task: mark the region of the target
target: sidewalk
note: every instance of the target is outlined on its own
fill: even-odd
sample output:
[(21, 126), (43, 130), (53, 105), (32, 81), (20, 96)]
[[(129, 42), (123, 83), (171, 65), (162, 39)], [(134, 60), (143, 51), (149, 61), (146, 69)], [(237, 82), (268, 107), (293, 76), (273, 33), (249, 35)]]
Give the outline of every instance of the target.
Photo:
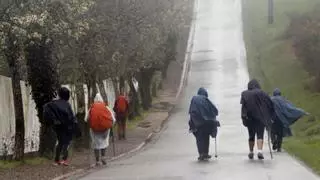
[[(143, 144), (149, 137), (150, 139), (152, 133), (156, 133), (160, 131), (162, 125), (168, 117), (170, 112), (174, 106), (175, 100), (176, 92), (169, 90), (159, 91), (157, 99), (154, 100), (153, 105), (149, 112), (145, 116), (143, 120), (138, 122), (132, 122), (129, 129), (127, 133), (127, 141), (119, 141), (115, 137), (115, 155), (114, 157), (112, 144), (111, 142), (108, 151), (107, 156), (110, 161), (115, 157), (125, 154), (137, 148)], [(0, 168), (0, 175), (1, 179), (8, 179), (13, 180), (17, 179), (32, 180), (36, 180), (51, 179), (59, 177), (62, 178), (64, 174), (65, 176), (73, 172), (78, 172), (83, 171), (89, 169), (95, 163), (92, 150), (84, 149), (74, 152), (70, 152), (70, 161), (71, 165), (67, 167), (58, 166), (58, 167), (52, 165), (50, 161), (45, 160), (41, 162), (36, 161), (17, 166), (13, 168)]]

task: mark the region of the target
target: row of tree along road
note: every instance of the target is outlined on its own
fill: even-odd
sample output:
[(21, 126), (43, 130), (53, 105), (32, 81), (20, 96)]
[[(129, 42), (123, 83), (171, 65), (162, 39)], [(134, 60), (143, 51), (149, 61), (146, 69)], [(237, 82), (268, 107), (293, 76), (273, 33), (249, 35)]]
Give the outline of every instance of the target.
[[(83, 97), (83, 84), (87, 85), (89, 93), (88, 99), (91, 103), (98, 87), (102, 87), (104, 79), (111, 79), (117, 92), (125, 87), (125, 83), (129, 84), (131, 96), (131, 117), (139, 115), (140, 105), (147, 111), (151, 105), (152, 99), (151, 89), (155, 75), (161, 73), (165, 79), (166, 71), (171, 61), (176, 59), (176, 54), (178, 45), (186, 46), (187, 39), (193, 10), (193, 0), (184, 0), (180, 1), (168, 0), (68, 0), (61, 1), (42, 0), (0, 0), (0, 65), (1, 73), (10, 76), (12, 80), (15, 114), (15, 142), (13, 159), (22, 160), (24, 155), (25, 124), (21, 91), (20, 80), (25, 80), (32, 89), (32, 96), (36, 104), (39, 119), (41, 124), (39, 153), (43, 156), (53, 143), (46, 143), (50, 137), (45, 135), (48, 131), (45, 121), (42, 117), (43, 105), (54, 98), (56, 90), (62, 84), (72, 84), (76, 86), (76, 92), (79, 97)], [(133, 78), (139, 82), (139, 93), (134, 87)], [(107, 95), (104, 88), (99, 88), (103, 96), (107, 102)], [(78, 106), (82, 107), (84, 98), (79, 98)]]

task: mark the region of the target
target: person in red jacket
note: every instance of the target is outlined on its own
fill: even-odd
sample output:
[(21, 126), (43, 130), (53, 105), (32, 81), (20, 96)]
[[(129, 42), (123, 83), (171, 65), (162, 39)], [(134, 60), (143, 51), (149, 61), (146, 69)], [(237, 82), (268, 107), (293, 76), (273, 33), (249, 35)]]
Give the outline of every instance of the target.
[(119, 96), (117, 98), (115, 102), (114, 109), (113, 109), (116, 114), (117, 123), (118, 129), (118, 136), (119, 140), (126, 139), (126, 123), (128, 115), (129, 105), (127, 98), (125, 97), (123, 92), (121, 91)]

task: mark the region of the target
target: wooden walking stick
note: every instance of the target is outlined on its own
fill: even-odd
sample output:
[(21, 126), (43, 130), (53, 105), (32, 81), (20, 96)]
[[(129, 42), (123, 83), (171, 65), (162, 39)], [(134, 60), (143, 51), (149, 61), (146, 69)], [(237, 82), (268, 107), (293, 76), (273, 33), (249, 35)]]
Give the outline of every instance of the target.
[(116, 156), (115, 148), (115, 144), (114, 131), (112, 126), (111, 131), (111, 133), (110, 133), (112, 137), (112, 141), (113, 151), (113, 156)]

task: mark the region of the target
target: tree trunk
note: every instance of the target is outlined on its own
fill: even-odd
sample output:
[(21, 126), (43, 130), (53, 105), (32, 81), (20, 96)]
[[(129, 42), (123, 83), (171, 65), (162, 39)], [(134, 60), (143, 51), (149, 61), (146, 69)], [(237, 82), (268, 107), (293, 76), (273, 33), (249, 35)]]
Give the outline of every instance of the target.
[(151, 87), (152, 79), (154, 71), (153, 69), (141, 69), (138, 76), (139, 87), (140, 97), (141, 95), (142, 106), (144, 110), (149, 110), (149, 109), (151, 106), (152, 102)]
[[(13, 94), (14, 101), (15, 119), (15, 138), (14, 155), (14, 159), (17, 160), (22, 160), (24, 156), (24, 148), (25, 131), (24, 120), (23, 103), (21, 90), (20, 81), (20, 74), (16, 62), (15, 65), (10, 67), (11, 71), (11, 75)], [(13, 60), (11, 61), (15, 61), (17, 60)]]
[(16, 41), (16, 37), (10, 32), (9, 31), (7, 42), (6, 40), (7, 49), (5, 52), (5, 54), (10, 71), (11, 75), (12, 86), (13, 92), (14, 107), (15, 113), (15, 133), (14, 158), (16, 160), (22, 160), (24, 157), (24, 150), (25, 146), (24, 145), (25, 133), (24, 118), (23, 103), (20, 83), (21, 77), (20, 72), (20, 68), (19, 57), (21, 50), (18, 44), (16, 43), (15, 45), (14, 41)]
[(112, 81), (115, 93), (115, 97), (118, 97), (119, 95), (119, 90), (118, 81), (117, 80), (113, 78)]
[(54, 155), (54, 153), (57, 137), (56, 139), (56, 135), (52, 127), (45, 124), (41, 124), (40, 131), (40, 137), (39, 152), (40, 156), (46, 157), (50, 159), (52, 159)]
[(119, 88), (120, 92), (125, 93), (125, 80), (123, 76), (120, 76), (119, 80), (120, 78), (119, 85), (120, 87)]
[(95, 102), (94, 101), (94, 99), (97, 93), (98, 93), (97, 84), (96, 86), (96, 81), (92, 80), (91, 82), (92, 92), (91, 99), (91, 103)]
[(82, 135), (80, 138), (76, 139), (74, 147), (79, 149), (82, 148), (90, 148), (90, 137), (88, 124), (85, 119), (85, 115), (86, 115), (85, 111), (86, 111), (85, 103), (84, 90), (82, 84), (78, 84), (80, 85), (76, 85), (77, 101), (78, 109), (78, 113), (76, 114), (77, 120), (78, 118), (79, 127), (81, 131)]
[(152, 95), (153, 97), (157, 97), (157, 93), (158, 87), (156, 82), (153, 82), (152, 85)]
[(26, 43), (25, 50), (28, 69), (28, 81), (31, 86), (32, 90), (32, 96), (36, 104), (36, 107), (41, 125), (40, 132), (40, 137), (39, 152), (41, 156), (47, 156), (51, 158), (54, 151), (56, 140), (56, 136), (53, 130), (52, 125), (45, 120), (47, 119), (43, 119), (43, 106), (54, 99), (56, 90), (59, 88), (59, 79), (55, 61), (52, 56), (52, 51), (53, 45), (49, 38), (43, 37), (41, 41), (35, 40), (30, 40), (30, 42)]
[(24, 156), (24, 146), (25, 132), (24, 117), (23, 106), (21, 89), (20, 82), (19, 74), (17, 74), (13, 73), (12, 78), (12, 82), (13, 94), (14, 98), (15, 120), (16, 125), (15, 126), (15, 150), (14, 159), (17, 160), (22, 160)]
[(90, 106), (94, 101), (94, 99), (98, 91), (97, 90), (96, 80), (95, 76), (92, 75), (91, 78), (89, 77), (86, 82), (87, 82), (88, 92), (88, 102)]
[(129, 119), (132, 119), (137, 116), (141, 115), (140, 110), (139, 96), (137, 91), (136, 90), (132, 81), (132, 78), (130, 78), (129, 77), (128, 82), (130, 88), (130, 92), (129, 97), (130, 97), (129, 108)]
[(101, 95), (103, 98), (104, 102), (109, 104), (108, 99), (108, 97), (104, 86), (103, 81), (99, 81), (98, 84), (101, 94)]

